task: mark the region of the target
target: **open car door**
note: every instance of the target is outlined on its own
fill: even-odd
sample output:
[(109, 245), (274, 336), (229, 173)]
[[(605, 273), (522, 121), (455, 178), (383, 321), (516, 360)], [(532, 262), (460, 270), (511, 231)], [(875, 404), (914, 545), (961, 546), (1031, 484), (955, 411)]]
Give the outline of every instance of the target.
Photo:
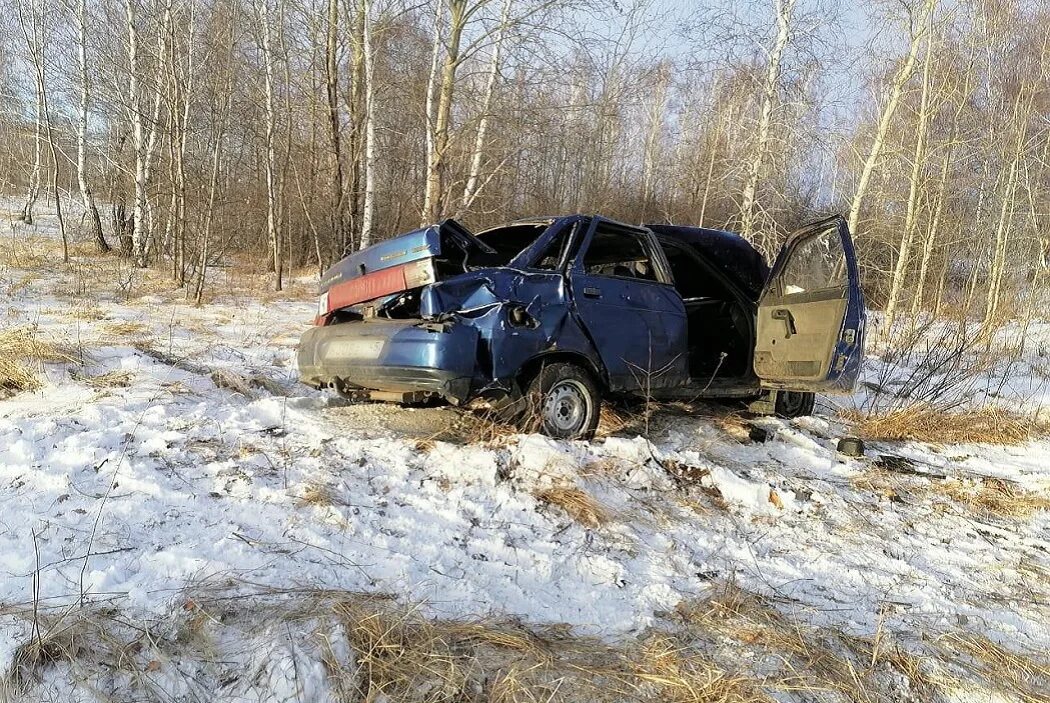
[(779, 254), (767, 280), (758, 304), (754, 369), (764, 387), (780, 389), (829, 393), (850, 393), (859, 376), (863, 352), (865, 309), (853, 244), (845, 221), (839, 215), (809, 225), (791, 235)]

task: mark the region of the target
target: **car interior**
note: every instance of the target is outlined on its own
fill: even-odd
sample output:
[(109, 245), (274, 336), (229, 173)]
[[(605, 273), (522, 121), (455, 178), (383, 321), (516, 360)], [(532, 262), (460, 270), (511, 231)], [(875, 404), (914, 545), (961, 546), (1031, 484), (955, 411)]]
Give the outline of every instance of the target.
[(483, 231), (474, 236), (490, 247), (496, 250), (496, 254), (475, 254), (471, 256), (469, 263), (470, 269), (505, 266), (537, 239), (550, 225), (549, 220), (540, 222), (518, 223), (497, 227)]
[(688, 322), (690, 365), (690, 376), (697, 382), (707, 383), (712, 379), (742, 378), (751, 374), (751, 362), (753, 330), (752, 313), (736, 292), (713, 271), (711, 266), (684, 246), (660, 240), (673, 274), (675, 286), (684, 301)]
[(583, 265), (586, 273), (593, 275), (611, 276), (657, 282), (657, 276), (649, 254), (642, 239), (633, 233), (623, 230), (603, 229), (600, 225), (595, 231), (584, 257)]

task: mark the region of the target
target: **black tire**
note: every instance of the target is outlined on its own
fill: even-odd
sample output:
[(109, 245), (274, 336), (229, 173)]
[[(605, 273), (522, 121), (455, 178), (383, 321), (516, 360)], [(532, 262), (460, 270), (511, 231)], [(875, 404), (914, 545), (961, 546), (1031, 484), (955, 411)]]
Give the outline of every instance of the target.
[(539, 371), (526, 385), (517, 424), (525, 431), (536, 431), (549, 436), (561, 439), (589, 439), (593, 436), (599, 421), (601, 405), (601, 391), (589, 372), (573, 363), (560, 362), (542, 366)]
[(776, 415), (788, 419), (811, 415), (815, 405), (815, 394), (811, 392), (787, 391), (777, 391), (774, 410)]

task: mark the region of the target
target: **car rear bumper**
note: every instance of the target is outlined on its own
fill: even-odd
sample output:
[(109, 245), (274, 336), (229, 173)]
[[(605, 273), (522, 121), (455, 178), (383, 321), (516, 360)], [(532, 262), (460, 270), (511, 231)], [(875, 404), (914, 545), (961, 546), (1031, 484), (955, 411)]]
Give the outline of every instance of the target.
[(424, 323), (418, 320), (367, 320), (310, 328), (300, 341), (297, 359), (300, 381), (314, 387), (330, 386), (397, 393), (432, 393), (456, 404), (469, 398), (475, 371), (478, 335), (476, 329), (456, 324)]

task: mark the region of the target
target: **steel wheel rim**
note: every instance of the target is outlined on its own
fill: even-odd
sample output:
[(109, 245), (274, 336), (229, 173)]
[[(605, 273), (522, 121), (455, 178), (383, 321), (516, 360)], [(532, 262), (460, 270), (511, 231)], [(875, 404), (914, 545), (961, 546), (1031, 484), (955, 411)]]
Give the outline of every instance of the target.
[(577, 380), (565, 379), (554, 384), (547, 392), (544, 398), (542, 410), (544, 422), (551, 428), (566, 434), (574, 434), (578, 432), (586, 425), (591, 413), (591, 402), (585, 386)]

